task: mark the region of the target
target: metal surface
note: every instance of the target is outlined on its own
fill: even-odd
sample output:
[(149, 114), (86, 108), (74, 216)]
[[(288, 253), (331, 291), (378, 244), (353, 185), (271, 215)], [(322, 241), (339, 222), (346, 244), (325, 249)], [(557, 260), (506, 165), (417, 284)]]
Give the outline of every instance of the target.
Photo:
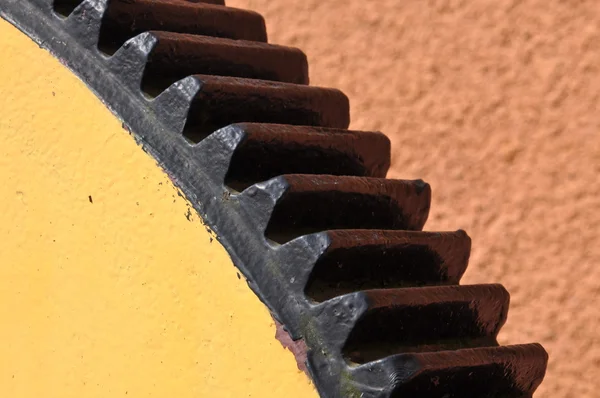
[[(357, 173), (345, 168), (338, 173), (380, 177), (389, 164), (389, 147), (374, 133), (334, 150), (338, 143), (314, 145), (286, 133), (288, 126), (252, 126), (260, 134), (283, 132), (277, 147), (305, 151), (317, 147), (310, 167), (295, 159), (280, 168), (286, 175), (255, 183), (240, 193), (225, 185), (228, 175), (238, 182), (251, 183), (278, 173), (230, 167), (251, 136), (240, 126), (226, 126), (238, 122), (283, 123), (345, 129), (349, 122), (347, 97), (335, 90), (228, 77), (195, 76), (182, 79), (151, 100), (141, 89), (145, 67), (162, 35), (142, 32), (146, 30), (168, 30), (175, 33), (208, 34), (231, 37), (212, 23), (220, 18), (240, 18), (247, 22), (226, 22), (237, 38), (267, 40), (261, 18), (221, 6), (171, 1), (84, 1), (66, 19), (53, 12), (51, 0), (2, 0), (0, 13), (73, 69), (124, 122), (145, 150), (157, 159), (213, 229), (255, 291), (294, 340), (303, 342), (307, 350), (307, 369), (323, 397), (530, 397), (543, 378), (548, 356), (539, 344), (498, 348), (495, 338), (506, 316), (508, 296), (501, 286), (436, 286), (401, 288), (411, 286), (457, 284), (466, 264), (469, 243), (462, 232), (440, 242), (443, 235), (373, 230), (421, 230), (429, 212), (430, 187), (421, 181), (396, 181), (363, 177), (322, 176), (331, 172), (330, 151), (359, 169)], [(357, 253), (368, 252), (380, 265), (382, 286), (396, 289), (363, 290), (364, 278), (339, 278), (344, 288), (336, 293), (338, 273), (312, 273), (332, 253), (345, 247)], [(104, 27), (115, 22), (117, 13), (146, 15), (136, 27), (124, 24), (108, 48), (138, 33), (109, 58), (98, 49)], [(425, 276), (414, 277), (418, 265), (397, 264), (404, 272), (387, 273), (391, 263), (391, 259), (424, 259)], [(246, 158), (260, 160), (262, 149), (274, 147), (270, 144), (244, 148)], [(307, 286), (316, 280), (321, 281), (319, 302), (306, 296)], [(367, 141), (377, 151), (363, 158), (360, 143)], [(305, 129), (302, 134), (324, 134), (327, 130)], [(381, 165), (367, 168), (377, 156), (381, 154)], [(375, 288), (369, 274), (366, 288)], [(347, 260), (357, 274), (360, 266)], [(346, 260), (333, 263), (343, 269)]]

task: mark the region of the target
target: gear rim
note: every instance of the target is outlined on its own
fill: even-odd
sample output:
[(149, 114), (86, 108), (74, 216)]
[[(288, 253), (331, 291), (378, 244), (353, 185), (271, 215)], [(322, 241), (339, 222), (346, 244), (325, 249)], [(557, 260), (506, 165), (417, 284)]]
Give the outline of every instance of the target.
[[(290, 186), (284, 177), (276, 177), (266, 182), (255, 184), (241, 193), (233, 193), (224, 185), (231, 158), (244, 137), (244, 131), (235, 125), (220, 129), (197, 144), (190, 144), (183, 135), (186, 120), (193, 98), (202, 85), (196, 78), (186, 78), (174, 84), (154, 100), (146, 98), (140, 88), (147, 59), (156, 43), (156, 37), (151, 33), (143, 33), (130, 40), (109, 59), (96, 48), (103, 15), (108, 4), (107, 0), (86, 0), (69, 17), (63, 18), (54, 13), (51, 0), (5, 0), (0, 9), (0, 14), (57, 57), (80, 77), (124, 123), (124, 127), (135, 137), (141, 147), (153, 157), (189, 199), (203, 219), (214, 231), (231, 256), (233, 261), (248, 279), (249, 285), (295, 340), (303, 339), (309, 348), (307, 368), (322, 397), (396, 397), (398, 388), (418, 371), (419, 365), (411, 355), (398, 355), (355, 367), (348, 364), (341, 355), (345, 341), (368, 306), (367, 299), (363, 292), (352, 293), (317, 304), (309, 302), (304, 295), (304, 287), (315, 264), (333, 242), (327, 231), (302, 236), (280, 246), (274, 245), (264, 237), (275, 206)], [(541, 356), (542, 346), (529, 347)]]

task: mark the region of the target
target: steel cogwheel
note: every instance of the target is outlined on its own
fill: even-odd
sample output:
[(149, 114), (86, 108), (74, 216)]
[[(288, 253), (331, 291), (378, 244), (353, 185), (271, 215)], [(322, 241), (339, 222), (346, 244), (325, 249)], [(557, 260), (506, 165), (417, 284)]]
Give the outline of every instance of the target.
[(425, 182), (384, 179), (390, 163), (390, 143), (381, 133), (349, 131), (349, 102), (341, 91), (308, 86), (307, 58), (300, 50), (268, 44), (264, 20), (257, 13), (226, 7), (223, 0), (1, 0), (0, 14), (60, 59), (86, 82), (133, 134), (141, 146), (159, 162), (215, 232), (256, 293), (299, 347), (298, 356), (306, 355), (306, 368), (322, 397), (530, 397), (543, 379), (548, 356), (539, 344), (499, 346), (495, 338), (506, 318), (510, 296), (501, 285), (458, 286), (469, 257), (471, 241), (465, 232), (421, 232), (429, 211), (431, 190)]

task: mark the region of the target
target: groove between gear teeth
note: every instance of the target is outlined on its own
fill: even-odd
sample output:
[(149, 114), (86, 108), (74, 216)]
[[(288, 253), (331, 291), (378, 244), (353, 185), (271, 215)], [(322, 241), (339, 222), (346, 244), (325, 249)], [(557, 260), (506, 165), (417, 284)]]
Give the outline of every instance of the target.
[[(282, 211), (282, 205), (297, 186), (303, 187), (295, 192), (312, 196), (315, 210), (323, 204), (314, 198), (342, 187), (345, 177), (319, 176), (284, 176), (253, 185), (240, 194), (233, 194), (223, 185), (237, 148), (244, 144), (243, 133), (233, 134), (226, 128), (191, 146), (182, 136), (187, 115), (209, 77), (184, 79), (174, 84), (153, 100), (148, 100), (139, 89), (152, 42), (149, 35), (134, 38), (112, 58), (106, 59), (96, 48), (103, 16), (105, 1), (85, 0), (66, 20), (53, 15), (50, 0), (5, 0), (0, 7), (0, 13), (52, 51), (78, 73), (129, 126), (145, 149), (155, 157), (185, 193), (231, 254), (232, 258), (248, 279), (250, 285), (295, 339), (303, 338), (309, 349), (307, 366), (319, 392), (326, 397), (404, 397), (435, 398), (479, 396), (529, 397), (540, 383), (545, 371), (548, 356), (540, 345), (480, 348), (396, 354), (360, 365), (349, 364), (341, 352), (354, 344), (369, 344), (371, 323), (364, 318), (383, 311), (393, 315), (379, 333), (401, 326), (427, 343), (438, 341), (440, 337), (493, 336), (504, 321), (507, 303), (502, 288), (495, 288), (497, 300), (491, 300), (481, 287), (443, 286), (404, 289), (357, 291), (316, 303), (305, 296), (306, 287), (318, 264), (341, 245), (338, 234), (345, 235), (349, 247), (360, 247), (359, 239), (386, 241), (385, 252), (381, 254), (381, 261), (391, 261), (389, 242), (399, 242), (401, 238), (390, 238), (390, 234), (411, 233), (404, 231), (331, 231), (302, 236), (280, 246), (271, 246), (263, 234), (269, 226), (277, 225), (277, 212), (283, 215), (280, 226), (289, 222), (292, 228), (298, 220), (291, 211)], [(177, 16), (174, 12), (181, 9), (209, 10), (220, 15), (252, 15), (216, 6), (182, 4), (164, 0), (154, 2), (134, 0), (139, 7), (132, 14), (150, 10), (146, 30), (165, 29), (153, 25), (157, 20), (156, 9), (166, 10), (163, 20), (173, 24), (169, 30), (180, 31), (187, 16)], [(406, 309), (417, 306), (434, 312), (442, 308), (437, 320), (463, 313), (473, 322), (451, 328), (444, 324), (422, 336), (423, 324), (415, 323), (400, 325), (399, 319), (407, 319)], [(423, 183), (409, 184), (407, 197), (417, 201), (403, 208), (416, 230), (421, 228), (429, 208), (429, 186)], [(426, 247), (445, 261), (456, 262), (447, 275), (458, 282), (467, 261), (464, 247), (455, 249), (461, 259), (448, 261), (442, 245), (435, 246), (431, 235), (420, 235), (430, 246), (413, 237), (408, 247)], [(348, 184), (341, 192), (381, 198), (391, 191), (372, 191), (376, 179), (356, 179), (364, 183)], [(335, 218), (344, 213), (331, 202), (325, 207), (338, 215), (328, 215), (326, 224), (303, 223), (313, 229), (360, 226), (356, 222)], [(470, 305), (447, 311), (443, 306), (456, 306), (457, 298)], [(424, 290), (438, 293), (427, 296), (408, 294)], [(375, 202), (365, 203), (367, 209), (384, 208)], [(244, 90), (270, 84), (242, 84)], [(298, 101), (313, 104), (303, 93)], [(253, 22), (262, 21), (262, 17), (249, 17)], [(364, 214), (363, 209), (347, 217)], [(363, 238), (370, 233), (379, 238)], [(137, 33), (130, 29), (127, 38)]]

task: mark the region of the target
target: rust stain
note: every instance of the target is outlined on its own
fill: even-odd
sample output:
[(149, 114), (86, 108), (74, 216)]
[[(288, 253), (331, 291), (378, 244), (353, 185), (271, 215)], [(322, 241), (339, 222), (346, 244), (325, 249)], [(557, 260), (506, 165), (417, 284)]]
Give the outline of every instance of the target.
[(306, 365), (307, 356), (307, 352), (308, 348), (303, 339), (298, 340), (294, 341), (289, 334), (285, 329), (284, 325), (279, 322), (273, 317), (276, 327), (276, 333), (275, 337), (284, 347), (293, 353), (297, 363), (298, 369), (308, 374), (308, 371)]

